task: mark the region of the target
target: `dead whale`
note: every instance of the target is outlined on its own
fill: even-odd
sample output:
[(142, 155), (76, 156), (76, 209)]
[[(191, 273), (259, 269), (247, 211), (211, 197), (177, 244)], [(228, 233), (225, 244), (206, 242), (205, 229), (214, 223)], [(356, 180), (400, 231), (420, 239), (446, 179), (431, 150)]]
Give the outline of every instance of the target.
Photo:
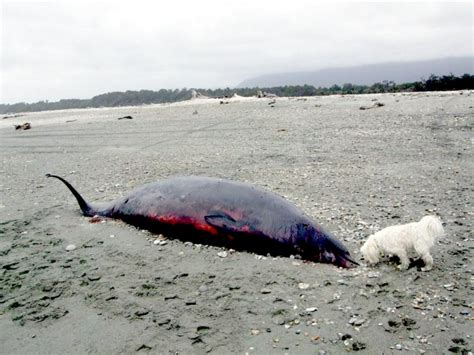
[(98, 215), (122, 220), (132, 225), (158, 233), (197, 243), (215, 245), (267, 254), (288, 256), (296, 253), (304, 259), (316, 262), (329, 263), (346, 268), (358, 265), (352, 258), (344, 245), (307, 216), (297, 207), (279, 195), (250, 184), (223, 179), (195, 176), (171, 178), (146, 185), (104, 206), (97, 206), (87, 203), (71, 184), (60, 176), (48, 174), (46, 175), (61, 180), (75, 196), (83, 214), (87, 216)]

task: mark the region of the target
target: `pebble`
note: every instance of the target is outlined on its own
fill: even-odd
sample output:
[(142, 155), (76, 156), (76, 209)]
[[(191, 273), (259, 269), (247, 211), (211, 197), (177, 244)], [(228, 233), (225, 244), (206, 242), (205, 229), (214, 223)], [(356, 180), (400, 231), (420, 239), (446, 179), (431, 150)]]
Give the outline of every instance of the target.
[(189, 339), (191, 340), (195, 340), (200, 338), (200, 335), (199, 334), (195, 332), (191, 332), (188, 336)]
[(148, 314), (149, 312), (149, 310), (145, 309), (139, 309), (135, 311), (135, 315), (139, 317), (141, 317)]
[(305, 309), (307, 313), (308, 312), (313, 312), (317, 311), (317, 307), (310, 307)]
[(455, 289), (454, 284), (450, 283), (451, 284), (446, 284), (442, 286), (449, 291), (453, 291)]
[(76, 249), (77, 248), (76, 245), (72, 244), (70, 244), (66, 246), (65, 250), (69, 252), (70, 251), (72, 251)]
[(362, 318), (353, 317), (349, 320), (349, 324), (356, 326), (359, 326), (363, 324), (366, 320)]
[(217, 255), (221, 258), (226, 258), (228, 255), (229, 254), (225, 251), (220, 251), (222, 252), (218, 252)]
[(380, 273), (378, 272), (369, 272), (367, 275), (368, 278), (376, 278), (380, 277)]
[(346, 340), (352, 339), (352, 335), (345, 333), (347, 334), (344, 334), (340, 333), (340, 336), (341, 340), (345, 341)]
[(88, 278), (90, 281), (97, 281), (101, 279), (101, 276), (96, 274), (92, 274), (94, 275), (89, 275)]
[(452, 338), (451, 341), (456, 344), (465, 345), (467, 345), (467, 341), (462, 338)]
[(112, 234), (108, 237), (113, 238), (116, 236)]
[(299, 283), (298, 286), (299, 289), (304, 290), (309, 288), (310, 286), (309, 284), (305, 283)]
[(147, 352), (151, 350), (153, 348), (145, 344), (143, 344), (138, 347), (137, 347), (135, 351), (138, 352), (143, 351), (147, 351)]
[(358, 341), (356, 341), (352, 344), (352, 348), (355, 352), (356, 351), (362, 350), (366, 348), (366, 344)]
[(396, 344), (395, 347), (396, 350), (402, 350), (402, 345), (400, 344)]
[(201, 285), (203, 286), (200, 286), (198, 290), (202, 293), (208, 291), (208, 287), (205, 285)]
[(259, 291), (263, 294), (267, 294), (271, 293), (271, 290), (267, 288), (263, 288)]
[(251, 332), (252, 335), (259, 335), (260, 334), (260, 330), (256, 329), (252, 329)]

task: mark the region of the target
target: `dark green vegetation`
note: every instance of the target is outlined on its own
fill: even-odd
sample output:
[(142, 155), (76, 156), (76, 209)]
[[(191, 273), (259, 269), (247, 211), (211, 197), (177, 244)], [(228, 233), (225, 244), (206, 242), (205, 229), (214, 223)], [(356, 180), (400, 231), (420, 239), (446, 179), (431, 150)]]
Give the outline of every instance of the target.
[[(474, 75), (465, 74), (459, 77), (452, 75), (439, 76), (431, 75), (428, 79), (410, 83), (397, 84), (392, 81), (385, 81), (381, 83), (376, 83), (370, 86), (364, 85), (344, 84), (343, 86), (335, 85), (328, 88), (315, 87), (310, 85), (282, 86), (269, 88), (199, 89), (197, 91), (209, 97), (230, 97), (235, 93), (241, 96), (254, 96), (259, 89), (265, 92), (288, 97), (340, 94), (357, 94), (403, 92), (424, 91), (440, 91), (474, 89)], [(137, 91), (113, 92), (95, 96), (91, 99), (64, 99), (57, 102), (43, 101), (32, 103), (0, 104), (0, 114), (80, 108), (101, 107), (113, 107), (174, 102), (191, 99), (193, 89), (184, 88), (172, 90), (162, 89), (158, 91), (145, 90)]]

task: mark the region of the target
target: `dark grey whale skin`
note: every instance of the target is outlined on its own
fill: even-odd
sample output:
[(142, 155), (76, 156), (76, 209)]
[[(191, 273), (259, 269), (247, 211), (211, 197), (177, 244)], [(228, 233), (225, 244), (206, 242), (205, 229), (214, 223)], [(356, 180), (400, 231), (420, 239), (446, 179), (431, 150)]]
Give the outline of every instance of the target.
[(328, 263), (347, 268), (358, 265), (352, 258), (344, 245), (307, 216), (297, 207), (279, 195), (250, 184), (215, 178), (190, 176), (172, 178), (145, 185), (103, 207), (92, 205), (86, 202), (70, 183), (60, 176), (47, 174), (62, 181), (75, 196), (84, 216), (98, 215), (122, 220), (132, 225), (158, 233), (197, 243), (221, 246), (267, 254), (287, 256), (293, 254), (299, 254), (303, 259), (317, 262)]

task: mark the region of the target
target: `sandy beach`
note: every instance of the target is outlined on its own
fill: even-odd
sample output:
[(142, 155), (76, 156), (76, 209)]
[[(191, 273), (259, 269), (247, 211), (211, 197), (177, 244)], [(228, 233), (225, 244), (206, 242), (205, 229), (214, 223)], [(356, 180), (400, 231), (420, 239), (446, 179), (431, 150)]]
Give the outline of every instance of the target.
[[(472, 353), (474, 312), (473, 237), (473, 158), (474, 91), (454, 92), (381, 94), (294, 98), (254, 99), (194, 100), (179, 104), (41, 112), (0, 119), (0, 354), (126, 353), (297, 354), (339, 354), (353, 351), (365, 354)], [(284, 196), (345, 243), (355, 259), (360, 261), (359, 248), (369, 235), (386, 226), (416, 221), (428, 214), (438, 214), (445, 223), (446, 236), (433, 247), (434, 270), (423, 273), (416, 262), (408, 271), (400, 272), (392, 259), (373, 267), (362, 266), (352, 269), (340, 269), (332, 265), (304, 262), (296, 258), (275, 257), (165, 239), (114, 220), (91, 223), (90, 218), (82, 217), (74, 198), (60, 182), (45, 177), (46, 172), (65, 176), (90, 202), (108, 202), (144, 184), (172, 176), (197, 175), (226, 178), (255, 184)], [(30, 130), (15, 130), (13, 125), (31, 122)], [(65, 251), (73, 243), (77, 249)], [(117, 119), (129, 115), (134, 119)]]

